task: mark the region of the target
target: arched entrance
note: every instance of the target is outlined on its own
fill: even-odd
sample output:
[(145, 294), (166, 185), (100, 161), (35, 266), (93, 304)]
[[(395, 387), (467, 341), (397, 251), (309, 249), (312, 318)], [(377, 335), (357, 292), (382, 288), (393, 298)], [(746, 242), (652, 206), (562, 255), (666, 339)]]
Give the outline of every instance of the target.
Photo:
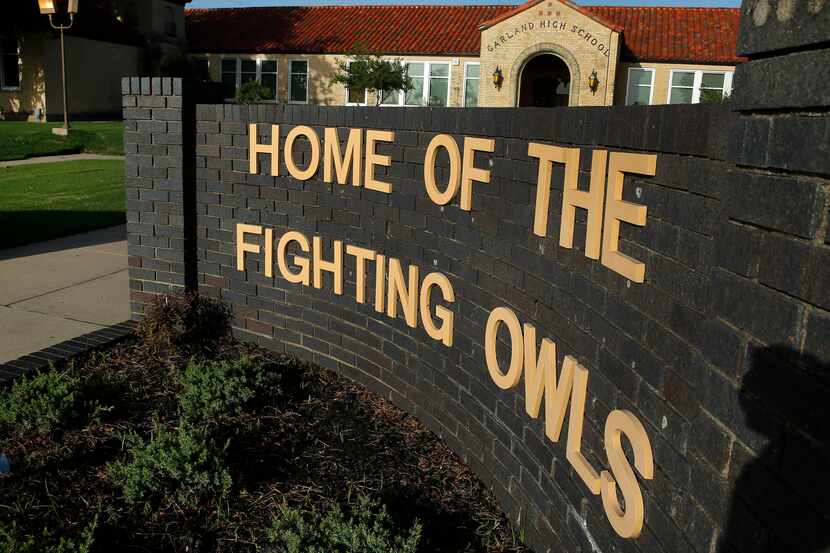
[(540, 54), (527, 61), (521, 71), (519, 91), (518, 106), (523, 107), (555, 107), (568, 106), (570, 102), (571, 76), (568, 66), (561, 57), (551, 54)]

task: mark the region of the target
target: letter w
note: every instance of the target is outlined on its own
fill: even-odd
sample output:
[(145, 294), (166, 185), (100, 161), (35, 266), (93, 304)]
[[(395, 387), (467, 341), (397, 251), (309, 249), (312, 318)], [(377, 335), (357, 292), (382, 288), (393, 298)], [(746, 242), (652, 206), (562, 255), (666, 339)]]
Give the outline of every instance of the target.
[(570, 398), (570, 412), (568, 436), (566, 447), (566, 457), (594, 495), (600, 493), (600, 477), (581, 452), (581, 444), (588, 379), (588, 371), (571, 356), (565, 356), (557, 384), (556, 367), (556, 344), (545, 337), (542, 341), (537, 360), (536, 339), (536, 328), (527, 322), (524, 326), (524, 352), (526, 411), (531, 418), (538, 418), (543, 396), (545, 400), (545, 429), (547, 437), (554, 442), (558, 442)]

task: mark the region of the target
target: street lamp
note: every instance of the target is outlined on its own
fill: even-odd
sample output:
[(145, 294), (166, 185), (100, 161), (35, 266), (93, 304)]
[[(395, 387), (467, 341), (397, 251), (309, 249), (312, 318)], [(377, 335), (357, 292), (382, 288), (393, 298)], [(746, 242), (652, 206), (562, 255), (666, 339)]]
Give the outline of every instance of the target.
[(65, 50), (64, 31), (70, 29), (74, 23), (74, 17), (78, 10), (79, 0), (68, 0), (67, 5), (67, 11), (69, 15), (69, 25), (55, 25), (53, 21), (53, 15), (57, 12), (54, 0), (38, 0), (39, 7), (41, 15), (48, 15), (50, 24), (55, 29), (60, 31), (61, 59), (62, 84), (63, 94), (64, 124), (62, 128), (53, 128), (52, 133), (66, 137), (69, 133), (68, 108), (68, 100), (65, 57)]

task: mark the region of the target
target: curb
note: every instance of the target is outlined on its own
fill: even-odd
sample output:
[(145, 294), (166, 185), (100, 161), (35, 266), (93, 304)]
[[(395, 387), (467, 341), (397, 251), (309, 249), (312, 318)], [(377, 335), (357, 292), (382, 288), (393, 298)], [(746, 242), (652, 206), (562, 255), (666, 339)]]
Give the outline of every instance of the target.
[(136, 323), (132, 321), (125, 321), (48, 347), (0, 365), (0, 387), (7, 385), (20, 376), (46, 368), (51, 364), (68, 361), (77, 356), (112, 344), (122, 340), (133, 333)]

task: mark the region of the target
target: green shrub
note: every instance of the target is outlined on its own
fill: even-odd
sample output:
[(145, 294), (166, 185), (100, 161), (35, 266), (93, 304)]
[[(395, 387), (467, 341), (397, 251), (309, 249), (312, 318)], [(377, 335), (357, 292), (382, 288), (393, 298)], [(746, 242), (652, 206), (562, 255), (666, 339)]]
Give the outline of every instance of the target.
[(336, 506), (323, 515), (315, 508), (303, 510), (283, 504), (267, 533), (268, 540), (281, 553), (415, 553), (420, 540), (422, 528), (417, 520), (407, 532), (397, 528), (383, 505), (378, 501), (360, 495), (356, 501), (348, 506), (348, 515)]
[(251, 81), (244, 84), (237, 90), (235, 97), (236, 102), (243, 104), (248, 104), (273, 100), (274, 98), (274, 91), (270, 88), (262, 85), (256, 81)]
[(194, 429), (186, 424), (181, 424), (176, 431), (169, 431), (158, 425), (150, 440), (146, 441), (134, 433), (124, 436), (132, 460), (128, 463), (115, 462), (107, 466), (109, 478), (114, 484), (122, 488), (125, 499), (132, 504), (146, 502), (144, 509), (148, 511), (158, 502), (168, 505), (174, 503), (183, 508), (196, 508), (206, 500), (225, 497), (231, 486), (231, 477), (223, 461), (224, 450), (208, 438), (205, 431)]
[(25, 534), (13, 521), (10, 525), (0, 523), (0, 553), (90, 553), (95, 540), (95, 531), (97, 527), (97, 515), (92, 523), (86, 527), (77, 539), (63, 537), (55, 538), (46, 528), (39, 537)]
[(53, 367), (48, 370), (18, 379), (10, 390), (0, 394), (0, 422), (13, 425), (19, 430), (26, 432), (33, 431), (41, 434), (45, 434), (60, 426), (75, 412), (79, 381), (67, 372), (60, 372)]
[(228, 305), (220, 300), (194, 294), (182, 296), (169, 295), (157, 297), (147, 305), (144, 316), (137, 329), (137, 333), (144, 343), (156, 349), (169, 349), (178, 350), (185, 354), (203, 351), (212, 351), (220, 341), (230, 335), (231, 311)]
[(182, 377), (183, 389), (180, 396), (180, 403), (183, 417), (190, 421), (203, 421), (222, 416), (235, 416), (240, 413), (244, 404), (254, 397), (263, 380), (263, 371), (262, 366), (253, 362), (247, 357), (231, 361), (202, 361), (190, 360)]

